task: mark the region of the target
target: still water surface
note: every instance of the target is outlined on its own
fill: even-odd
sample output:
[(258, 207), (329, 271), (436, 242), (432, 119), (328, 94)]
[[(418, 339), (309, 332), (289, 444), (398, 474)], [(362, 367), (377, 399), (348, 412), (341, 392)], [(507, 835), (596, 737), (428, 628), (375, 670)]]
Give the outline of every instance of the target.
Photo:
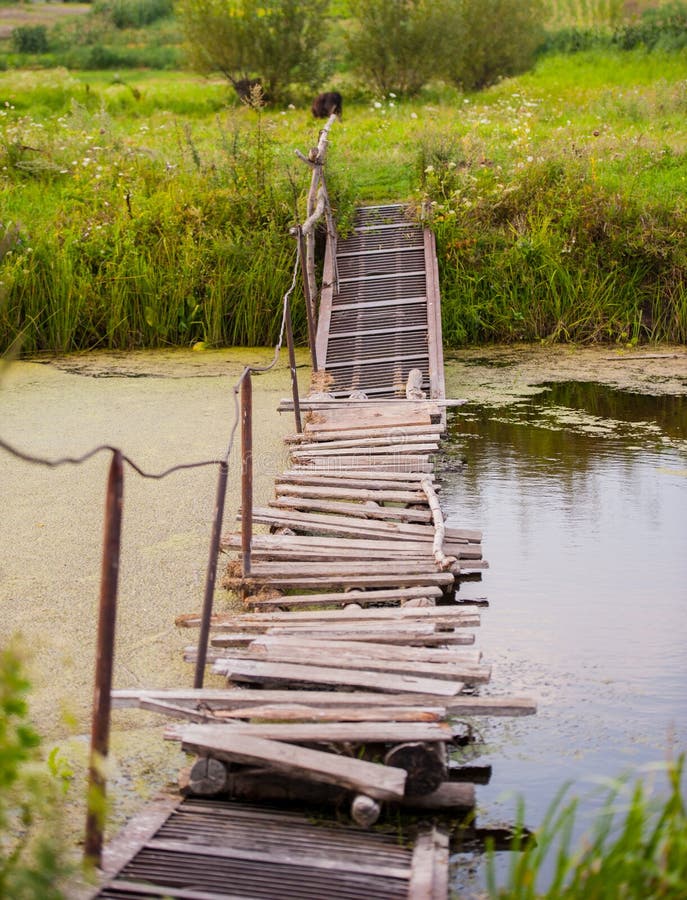
[(493, 667), (492, 682), (485, 692), (534, 696), (540, 705), (536, 717), (494, 720), (482, 731), (485, 743), (473, 762), (492, 766), (491, 783), (477, 788), (480, 825), (514, 822), (517, 794), (525, 799), (526, 825), (536, 829), (558, 789), (567, 781), (582, 799), (579, 826), (583, 831), (599, 801), (598, 778), (647, 771), (643, 768), (687, 749), (687, 397), (643, 397), (587, 383), (553, 384), (542, 394), (504, 408), (461, 407), (449, 424), (451, 439), (448, 456), (463, 458), (464, 466), (443, 474), (442, 504), (451, 523), (484, 529), (484, 554), (491, 564), (480, 583), (463, 583), (460, 598), (487, 597), (490, 605), (483, 612), (478, 644)]

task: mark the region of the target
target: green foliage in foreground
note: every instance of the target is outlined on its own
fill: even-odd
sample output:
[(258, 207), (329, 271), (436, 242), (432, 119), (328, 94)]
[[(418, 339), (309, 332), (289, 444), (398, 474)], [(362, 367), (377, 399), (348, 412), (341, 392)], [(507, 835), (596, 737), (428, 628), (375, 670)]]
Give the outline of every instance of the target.
[[(517, 840), (505, 886), (497, 885), (493, 849), (489, 854), (487, 875), (489, 895), (493, 900), (643, 900), (653, 899), (682, 900), (687, 894), (687, 812), (683, 795), (683, 779), (685, 759), (684, 754), (675, 762), (668, 765), (668, 797), (653, 797), (641, 779), (633, 785), (621, 779), (612, 786), (590, 830), (576, 846), (571, 846), (578, 804), (575, 799), (563, 804), (563, 790), (551, 806), (534, 840), (523, 838)], [(523, 809), (521, 804), (519, 834), (523, 834)], [(545, 871), (547, 887), (541, 884)]]
[(60, 764), (55, 756), (51, 761), (52, 771), (40, 759), (39, 747), (40, 739), (29, 721), (26, 697), (29, 685), (23, 673), (20, 654), (15, 646), (10, 647), (0, 652), (0, 897), (15, 900), (58, 900), (64, 896), (57, 883), (68, 871), (60, 838), (59, 820), (61, 807)]
[[(343, 122), (334, 126), (328, 160), (329, 185), (341, 223), (349, 217), (352, 203), (410, 199), (424, 204), (438, 239), (444, 334), (446, 345), (514, 340), (687, 342), (687, 247), (684, 241), (687, 169), (687, 58), (680, 54), (633, 53), (588, 53), (540, 60), (535, 71), (471, 96), (439, 86), (410, 103), (388, 95), (370, 103), (347, 101)], [(186, 345), (200, 340), (216, 346), (273, 344), (279, 327), (281, 300), (292, 279), (295, 245), (288, 228), (303, 215), (309, 172), (293, 155), (315, 143), (317, 130), (304, 99), (300, 107), (258, 112), (237, 106), (228, 85), (179, 74), (126, 73), (122, 76), (21, 73), (0, 75), (0, 349), (21, 345), (23, 352)], [(299, 287), (294, 297), (297, 334), (306, 337)]]

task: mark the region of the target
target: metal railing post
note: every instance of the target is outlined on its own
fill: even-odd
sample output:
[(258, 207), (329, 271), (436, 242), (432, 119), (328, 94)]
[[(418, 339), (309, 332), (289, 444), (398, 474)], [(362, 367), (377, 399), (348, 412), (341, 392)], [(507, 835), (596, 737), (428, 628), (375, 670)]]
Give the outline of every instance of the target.
[(252, 429), (252, 387), (250, 370), (243, 379), (241, 386), (241, 415), (242, 461), (241, 484), (242, 493), (241, 524), (242, 569), (244, 578), (250, 575), (251, 565), (251, 552), (253, 500)]
[(285, 326), (291, 378), (294, 408), (295, 424), (297, 433), (302, 433), (302, 425), (300, 408), (299, 393), (296, 368), (295, 353), (292, 324), (290, 305), (289, 297), (285, 298)]
[(123, 499), (123, 458), (120, 450), (114, 450), (108, 476), (106, 499), (95, 673), (89, 766), (86, 827), (84, 847), (84, 857), (95, 866), (101, 866), (105, 816), (106, 784), (105, 764), (109, 751), (110, 720), (119, 566), (120, 560)]
[(194, 688), (202, 688), (203, 686), (210, 627), (213, 607), (216, 576), (228, 476), (228, 464), (224, 459), (220, 464), (214, 511), (213, 524), (206, 576), (204, 599), (197, 650), (194, 680)]

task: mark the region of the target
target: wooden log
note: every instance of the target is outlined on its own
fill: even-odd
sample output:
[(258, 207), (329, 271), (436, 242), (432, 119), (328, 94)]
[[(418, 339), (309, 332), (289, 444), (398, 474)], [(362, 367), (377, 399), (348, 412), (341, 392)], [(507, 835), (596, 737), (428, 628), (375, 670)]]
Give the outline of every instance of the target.
[(422, 741), (413, 741), (399, 744), (391, 748), (384, 756), (384, 764), (404, 769), (407, 773), (406, 786), (405, 792), (406, 796), (417, 796), (429, 794), (438, 789), (442, 783), (448, 779), (448, 762), (445, 743), (435, 744)]
[(403, 473), (400, 477), (396, 473), (380, 472), (376, 469), (372, 470), (363, 470), (350, 474), (344, 471), (333, 470), (322, 474), (304, 472), (304, 469), (293, 468), (282, 473), (280, 479), (285, 480), (292, 478), (307, 477), (309, 473), (313, 477), (324, 477), (329, 480), (344, 479), (354, 479), (358, 481), (399, 482), (412, 485), (414, 490), (421, 490), (420, 483), (426, 476), (432, 480), (436, 482), (436, 477), (431, 473), (427, 474), (416, 472)]
[(279, 486), (288, 484), (302, 486), (312, 485), (327, 488), (355, 490), (386, 491), (409, 493), (414, 496), (420, 494), (417, 498), (417, 502), (425, 503), (425, 495), (420, 493), (417, 481), (408, 478), (406, 474), (399, 474), (390, 479), (381, 479), (378, 475), (391, 473), (351, 473), (345, 472), (336, 474), (299, 469), (288, 471), (276, 477), (275, 484)]
[(378, 437), (369, 437), (363, 434), (355, 437), (343, 438), (338, 437), (323, 441), (318, 434), (317, 440), (305, 440), (293, 445), (292, 453), (325, 452), (334, 453), (338, 450), (347, 450), (363, 448), (381, 448), (385, 450), (399, 449), (405, 447), (413, 448), (417, 445), (430, 445), (437, 449), (441, 433), (437, 431), (433, 432), (428, 429), (419, 434), (404, 433), (403, 429), (396, 429), (393, 433)]
[[(338, 562), (320, 560), (313, 562), (292, 561), (294, 562), (264, 560), (253, 565), (251, 569), (250, 577), (257, 577), (274, 575), (279, 578), (293, 576), (329, 576), (333, 575), (340, 576), (340, 581), (345, 581), (347, 576), (368, 575), (379, 575), (380, 566), (377, 560), (368, 561), (356, 559), (351, 559)], [(394, 575), (401, 577), (407, 575), (433, 576), (436, 572), (431, 569), (427, 570), (427, 566), (413, 561), (407, 563), (402, 560), (394, 562)]]
[(427, 479), (421, 482), (422, 489), (425, 494), (432, 513), (434, 525), (433, 552), (434, 557), (438, 565), (443, 569), (449, 568), (453, 561), (453, 557), (447, 557), (444, 552), (445, 528), (443, 517), (437, 496), (430, 481)]
[(226, 791), (228, 786), (228, 768), (222, 761), (207, 757), (200, 757), (194, 763), (191, 768), (185, 792), (196, 796), (216, 796)]
[[(294, 802), (341, 807), (346, 801), (350, 802), (357, 794), (344, 787), (329, 783), (310, 781), (290, 774), (288, 778), (266, 767), (231, 769), (228, 775), (227, 795), (236, 800), (253, 803), (263, 803), (267, 801)], [(406, 796), (393, 800), (393, 806), (411, 810), (466, 811), (475, 807), (475, 792), (473, 784), (446, 782), (435, 791), (426, 795)]]
[(432, 453), (438, 450), (438, 444), (430, 442), (410, 442), (394, 446), (387, 444), (372, 443), (375, 439), (369, 441), (347, 447), (333, 447), (328, 443), (321, 446), (315, 445), (302, 446), (290, 451), (291, 458), (297, 460), (333, 457), (340, 458), (344, 463), (349, 458), (368, 458), (374, 463), (377, 456), (395, 456), (405, 454), (412, 454), (421, 462), (428, 462), (427, 454)]
[(184, 729), (181, 739), (183, 749), (187, 752), (210, 756), (223, 761), (265, 765), (283, 774), (336, 785), (382, 800), (401, 800), (405, 792), (406, 772), (403, 770), (276, 741), (266, 740), (236, 733), (224, 726), (190, 725)]
[(351, 818), (358, 826), (365, 828), (369, 828), (377, 822), (381, 813), (381, 806), (377, 801), (370, 797), (363, 794), (358, 794), (352, 799), (350, 811)]

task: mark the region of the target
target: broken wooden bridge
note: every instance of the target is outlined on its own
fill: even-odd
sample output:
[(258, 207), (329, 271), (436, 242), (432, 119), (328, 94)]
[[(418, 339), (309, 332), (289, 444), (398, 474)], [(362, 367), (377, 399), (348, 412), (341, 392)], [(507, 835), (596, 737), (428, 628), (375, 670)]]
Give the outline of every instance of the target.
[[(114, 691), (114, 704), (153, 710), (176, 720), (165, 732), (196, 760), (182, 778), (182, 796), (153, 805), (109, 851), (110, 876), (99, 898), (349, 897), (446, 898), (450, 828), (475, 806), (475, 786), (450, 763), (455, 740), (466, 740), (474, 717), (528, 715), (536, 710), (531, 699), (479, 692), (493, 675), (474, 642), (480, 611), (455, 597), (461, 579), (479, 578), (484, 563), (480, 531), (445, 524), (433, 462), (447, 427), (437, 269), (432, 235), (399, 204), (359, 209), (351, 237), (328, 243), (318, 320), (316, 389), (306, 398), (281, 402), (283, 412), (299, 407), (300, 429), (286, 438), (290, 462), (275, 478), (274, 499), (254, 510), (244, 494), (242, 530), (224, 535), (221, 548), (231, 557), (222, 585), (243, 601), (243, 613), (214, 613), (209, 623), (209, 643), (187, 649), (187, 660), (209, 666), (227, 686)], [(415, 814), (402, 844), (382, 827), (391, 810)], [(294, 808), (336, 810), (337, 818), (317, 825)], [(177, 624), (202, 627), (202, 616), (188, 615)]]

